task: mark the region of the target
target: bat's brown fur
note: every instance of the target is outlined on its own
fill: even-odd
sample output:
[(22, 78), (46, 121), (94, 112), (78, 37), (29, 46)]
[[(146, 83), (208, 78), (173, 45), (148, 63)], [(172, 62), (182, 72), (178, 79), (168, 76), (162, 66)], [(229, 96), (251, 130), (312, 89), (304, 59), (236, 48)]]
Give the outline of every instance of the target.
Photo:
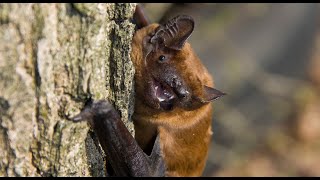
[[(135, 67), (135, 90), (136, 94), (135, 103), (135, 112), (133, 117), (135, 128), (135, 137), (139, 145), (145, 150), (153, 144), (154, 137), (159, 132), (161, 147), (167, 168), (166, 176), (200, 176), (204, 169), (207, 157), (209, 145), (212, 133), (211, 130), (212, 108), (211, 103), (205, 103), (200, 108), (190, 111), (184, 109), (179, 107), (174, 107), (172, 111), (164, 111), (150, 107), (145, 102), (149, 100), (145, 93), (145, 87), (148, 86), (148, 72), (153, 70), (146, 69), (144, 59), (142, 42), (144, 37), (153, 32), (160, 25), (156, 24), (152, 24), (137, 31), (133, 39), (131, 57)], [(183, 47), (174, 57), (174, 64), (179, 74), (184, 80), (192, 91), (193, 95), (202, 98), (204, 95), (204, 85), (211, 87), (214, 85), (213, 80), (207, 70), (193, 51), (189, 43), (186, 42)]]

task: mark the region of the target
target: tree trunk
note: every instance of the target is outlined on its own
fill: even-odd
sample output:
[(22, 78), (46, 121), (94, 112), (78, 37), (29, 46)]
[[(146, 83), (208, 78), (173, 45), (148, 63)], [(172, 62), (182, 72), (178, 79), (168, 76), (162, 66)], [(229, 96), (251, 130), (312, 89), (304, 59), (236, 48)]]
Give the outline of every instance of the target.
[(98, 143), (97, 139), (86, 122), (76, 123), (66, 120), (80, 111), (89, 95), (94, 99), (109, 99), (121, 113), (123, 120), (133, 134), (133, 128), (132, 123), (128, 121), (133, 111), (133, 105), (132, 93), (134, 69), (130, 60), (131, 42), (135, 27), (131, 22), (136, 4), (0, 4), (0, 11), (0, 166), (0, 176), (106, 176), (106, 167), (105, 156)]

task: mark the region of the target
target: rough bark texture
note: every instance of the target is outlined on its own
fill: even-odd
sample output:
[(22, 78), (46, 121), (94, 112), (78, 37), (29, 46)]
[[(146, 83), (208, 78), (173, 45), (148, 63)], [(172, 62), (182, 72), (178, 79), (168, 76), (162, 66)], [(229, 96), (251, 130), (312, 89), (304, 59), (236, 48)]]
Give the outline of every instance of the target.
[(105, 176), (105, 158), (94, 134), (86, 122), (76, 123), (67, 120), (67, 118), (79, 112), (88, 96), (91, 95), (93, 99), (110, 99), (120, 111), (127, 126), (133, 134), (133, 126), (128, 120), (132, 112), (132, 93), (134, 69), (130, 60), (131, 41), (134, 30), (134, 26), (131, 21), (136, 4), (0, 4), (0, 11), (0, 166), (0, 176)]

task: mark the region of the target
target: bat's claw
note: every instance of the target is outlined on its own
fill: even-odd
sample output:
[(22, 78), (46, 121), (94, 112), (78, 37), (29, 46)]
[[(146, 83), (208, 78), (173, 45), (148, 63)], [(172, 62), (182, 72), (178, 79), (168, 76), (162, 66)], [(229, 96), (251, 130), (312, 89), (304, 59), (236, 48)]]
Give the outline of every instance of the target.
[(90, 119), (91, 119), (92, 116), (90, 111), (88, 110), (90, 109), (85, 109), (78, 114), (73, 117), (72, 117), (68, 119), (74, 122), (77, 122), (86, 121)]

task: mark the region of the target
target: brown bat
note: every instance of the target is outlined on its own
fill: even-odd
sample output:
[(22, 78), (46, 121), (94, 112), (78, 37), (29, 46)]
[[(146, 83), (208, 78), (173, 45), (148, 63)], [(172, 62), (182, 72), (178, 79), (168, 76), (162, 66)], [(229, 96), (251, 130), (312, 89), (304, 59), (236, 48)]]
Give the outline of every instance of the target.
[(212, 107), (210, 102), (226, 94), (213, 88), (214, 84), (212, 78), (192, 49), (187, 40), (193, 31), (194, 27), (194, 21), (190, 16), (182, 15), (175, 17), (163, 25), (149, 24), (138, 5), (135, 15), (136, 24), (142, 29), (137, 30), (132, 41), (132, 51), (131, 56), (135, 69), (135, 110), (132, 116), (135, 130), (135, 138), (132, 137), (120, 119), (119, 113), (105, 100), (90, 102), (79, 115), (73, 118), (74, 121), (89, 120), (98, 137), (116, 176), (201, 176), (205, 166), (210, 141), (212, 133), (211, 129)]

